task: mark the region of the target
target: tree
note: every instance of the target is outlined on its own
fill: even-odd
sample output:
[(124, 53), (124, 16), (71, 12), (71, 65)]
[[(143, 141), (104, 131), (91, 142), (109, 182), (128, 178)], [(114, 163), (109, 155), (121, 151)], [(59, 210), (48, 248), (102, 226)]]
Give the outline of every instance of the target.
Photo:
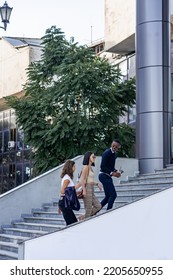
[(113, 138), (121, 138), (123, 145), (122, 154), (130, 155), (130, 146), (134, 144), (135, 138), (133, 130), (126, 125), (119, 125), (119, 116), (125, 114), (127, 108), (135, 103), (135, 83), (133, 79), (123, 82), (121, 74), (117, 67), (109, 64), (106, 59), (96, 56), (92, 50), (86, 46), (81, 46), (71, 41), (67, 41), (62, 31), (54, 26), (46, 31), (45, 35), (42, 39), (43, 52), (40, 61), (32, 63), (28, 68), (28, 80), (24, 88), (25, 93), (22, 98), (12, 97), (7, 97), (6, 102), (15, 109), (18, 123), (24, 130), (26, 140), (33, 148), (33, 158), (37, 172), (40, 173), (50, 169), (65, 161), (64, 160), (86, 152), (87, 150), (91, 150), (97, 154), (100, 155), (107, 146), (109, 146)]

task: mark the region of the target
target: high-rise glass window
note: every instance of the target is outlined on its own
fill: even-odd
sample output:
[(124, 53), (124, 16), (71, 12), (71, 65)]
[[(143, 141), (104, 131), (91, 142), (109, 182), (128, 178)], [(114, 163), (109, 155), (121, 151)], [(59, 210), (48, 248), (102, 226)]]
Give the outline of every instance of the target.
[[(2, 165), (0, 163), (0, 194), (3, 193), (3, 189), (2, 178)], [(1, 158), (1, 154), (0, 156)]]
[(121, 71), (122, 76), (123, 74), (122, 80), (127, 80), (128, 78), (128, 70), (127, 63), (127, 59), (123, 60), (123, 61), (119, 63), (119, 68)]
[(171, 113), (172, 118), (171, 119), (172, 123), (171, 126), (173, 126), (173, 74), (171, 77), (171, 109), (172, 115)]
[(11, 109), (1, 112), (0, 113), (0, 194), (5, 192), (27, 181), (31, 178), (31, 174), (30, 149), (29, 144), (25, 143), (24, 134), (20, 127), (19, 129), (16, 124), (16, 120), (15, 111)]
[(10, 110), (6, 110), (8, 111), (4, 111), (3, 114), (3, 130), (9, 129), (10, 117)]
[(129, 108), (129, 121), (128, 119), (129, 123), (129, 124), (133, 124), (135, 122), (136, 118), (136, 106), (132, 106), (134, 107)]
[(12, 110), (10, 112), (10, 128), (15, 128), (16, 126), (16, 119), (15, 112), (16, 111)]
[(132, 56), (128, 58), (129, 64), (129, 77), (127, 78), (131, 78), (135, 77), (136, 73), (135, 75), (136, 71), (136, 57), (137, 56), (133, 55)]
[(0, 131), (4, 130), (3, 129), (3, 112), (0, 112)]
[[(129, 79), (134, 77), (135, 75), (136, 70), (135, 69), (136, 57), (134, 53), (133, 55), (132, 55), (128, 57), (124, 60), (120, 62), (117, 66), (120, 69), (123, 76), (122, 80), (129, 80)], [(136, 116), (136, 105), (132, 106), (134, 107), (128, 108), (128, 114), (127, 116), (122, 118), (120, 116), (120, 122), (126, 122), (130, 124), (131, 125), (135, 126)]]
[(2, 137), (2, 132), (0, 132), (0, 153), (1, 155), (3, 149), (2, 146), (3, 148)]
[(3, 131), (3, 137), (4, 135), (3, 140), (3, 152), (8, 152), (9, 150), (8, 145), (9, 147), (9, 139), (10, 141), (9, 135), (9, 133), (10, 135), (9, 130), (5, 130), (7, 131)]

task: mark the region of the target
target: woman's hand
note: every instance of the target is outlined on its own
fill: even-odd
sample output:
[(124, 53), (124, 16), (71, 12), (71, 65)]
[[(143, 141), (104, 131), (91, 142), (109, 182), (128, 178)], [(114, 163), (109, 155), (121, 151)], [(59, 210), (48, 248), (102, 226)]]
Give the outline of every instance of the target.
[(94, 182), (93, 182), (87, 183), (88, 186), (94, 186), (98, 184)]
[(86, 197), (86, 188), (84, 188), (83, 191), (83, 197)]
[(75, 189), (77, 189), (81, 187), (81, 183), (79, 182), (75, 184)]
[(102, 184), (101, 183), (97, 183), (97, 185), (100, 191), (102, 191), (103, 187), (102, 189)]

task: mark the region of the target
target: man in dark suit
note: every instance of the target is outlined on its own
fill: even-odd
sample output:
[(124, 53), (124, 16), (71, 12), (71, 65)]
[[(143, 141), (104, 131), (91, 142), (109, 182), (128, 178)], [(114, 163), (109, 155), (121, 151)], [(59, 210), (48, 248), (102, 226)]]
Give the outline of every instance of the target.
[(107, 210), (111, 209), (117, 196), (117, 195), (113, 181), (112, 177), (117, 177), (118, 179), (121, 175), (121, 172), (115, 169), (115, 163), (117, 156), (117, 152), (120, 147), (121, 149), (121, 144), (119, 140), (117, 139), (116, 139), (112, 141), (111, 147), (107, 149), (103, 152), (101, 161), (100, 168), (99, 179), (103, 186), (104, 192), (105, 192), (105, 196), (103, 200), (101, 202), (102, 207), (104, 207), (108, 202), (107, 209)]

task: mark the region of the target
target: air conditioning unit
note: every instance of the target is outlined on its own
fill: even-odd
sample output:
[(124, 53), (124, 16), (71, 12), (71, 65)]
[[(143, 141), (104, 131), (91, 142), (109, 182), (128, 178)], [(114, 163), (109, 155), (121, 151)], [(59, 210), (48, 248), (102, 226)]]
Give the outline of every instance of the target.
[(8, 141), (8, 148), (15, 148), (15, 141)]

